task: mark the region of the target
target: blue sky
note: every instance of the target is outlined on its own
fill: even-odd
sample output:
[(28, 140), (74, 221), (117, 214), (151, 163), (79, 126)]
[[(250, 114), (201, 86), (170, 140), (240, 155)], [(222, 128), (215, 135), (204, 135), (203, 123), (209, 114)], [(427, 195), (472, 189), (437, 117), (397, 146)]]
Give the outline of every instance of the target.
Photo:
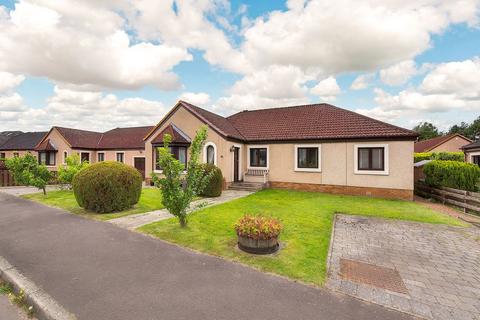
[(432, 121), (443, 130), (460, 121), (470, 122), (480, 114), (480, 55), (479, 0), (470, 0), (462, 8), (451, 1), (395, 2), (377, 8), (374, 1), (267, 1), (166, 1), (160, 5), (152, 0), (143, 6), (127, 1), (113, 1), (107, 5), (85, 2), (75, 8), (68, 0), (61, 3), (0, 0), (0, 26), (4, 31), (0, 36), (0, 98), (0, 120), (4, 129), (48, 129), (52, 124), (102, 130), (117, 126), (153, 124), (180, 98), (226, 115), (240, 110), (307, 103), (328, 102), (378, 119), (410, 128), (420, 121)]

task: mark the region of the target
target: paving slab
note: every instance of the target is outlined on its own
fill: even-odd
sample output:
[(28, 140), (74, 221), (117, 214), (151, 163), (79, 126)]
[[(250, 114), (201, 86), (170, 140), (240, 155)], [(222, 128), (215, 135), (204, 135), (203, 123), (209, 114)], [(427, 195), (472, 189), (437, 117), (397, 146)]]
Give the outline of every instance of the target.
[[(149, 212), (131, 215), (109, 220), (107, 221), (120, 227), (132, 230), (136, 229), (144, 225), (174, 217), (165, 209), (162, 209)], [(191, 202), (190, 211), (193, 211), (202, 208), (208, 207), (241, 198), (251, 194), (253, 192), (237, 190), (224, 190), (221, 196), (213, 198), (204, 198)]]
[(0, 192), (0, 253), (23, 274), (79, 319), (123, 320), (172, 319), (300, 319), (353, 319), (357, 320), (388, 319), (411, 319), (408, 315), (328, 290), (300, 284), (277, 276), (266, 274), (243, 265), (195, 252), (107, 223), (84, 218)]
[[(474, 227), (466, 228), (365, 217), (342, 215), (336, 215), (332, 243), (329, 256), (329, 277), (327, 286), (338, 291), (372, 302), (429, 319), (480, 319), (480, 237), (480, 229)], [(360, 267), (354, 270), (352, 262), (345, 267), (345, 261), (356, 261)], [(372, 265), (369, 273), (365, 275), (364, 270)], [(398, 284), (397, 273), (402, 283)]]

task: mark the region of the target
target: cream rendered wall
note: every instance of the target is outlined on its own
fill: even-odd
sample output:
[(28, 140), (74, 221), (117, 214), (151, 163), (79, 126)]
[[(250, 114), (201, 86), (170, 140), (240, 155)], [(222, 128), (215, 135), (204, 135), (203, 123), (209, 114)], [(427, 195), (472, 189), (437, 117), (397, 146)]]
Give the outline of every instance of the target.
[(457, 136), (453, 138), (433, 149), (428, 152), (460, 152), (462, 151), (461, 147), (471, 143), (471, 142), (463, 138)]
[[(154, 151), (151, 142), (156, 136), (170, 124), (172, 123), (179, 128), (193, 140), (196, 132), (204, 123), (188, 111), (184, 107), (180, 106), (177, 111), (170, 116), (163, 124), (161, 127), (157, 128), (153, 134), (147, 139), (145, 144), (146, 166), (146, 177), (149, 177), (154, 167), (153, 161)], [(221, 170), (226, 181), (229, 182), (233, 180), (233, 154), (230, 150), (230, 148), (234, 143), (228, 141), (222, 137), (209, 127), (206, 143), (212, 142), (216, 145), (217, 155), (217, 165)], [(203, 154), (204, 150), (202, 150), (201, 161), (203, 160)]]
[(466, 158), (466, 162), (473, 163), (473, 156), (480, 156), (480, 148), (476, 148), (478, 149), (472, 149), (465, 152)]
[[(305, 183), (348, 186), (402, 189), (413, 190), (413, 164), (411, 159), (413, 158), (413, 141), (379, 141), (377, 142), (355, 142), (321, 143), (321, 172), (299, 172), (294, 170), (295, 166), (295, 145), (302, 145), (300, 144), (269, 144), (269, 180), (279, 182)], [(389, 156), (387, 160), (389, 165), (389, 171), (388, 175), (384, 175), (358, 174), (354, 173), (354, 144), (387, 144), (389, 149)], [(246, 164), (248, 158), (245, 151), (244, 158)]]
[[(97, 157), (98, 153), (104, 152), (105, 156), (105, 161), (116, 161), (116, 156), (117, 152), (125, 153), (124, 154), (124, 163), (133, 167), (134, 165), (134, 158), (137, 157), (146, 157), (146, 152), (143, 150), (124, 150), (118, 149), (120, 150), (100, 150), (96, 151), (95, 156), (95, 162), (97, 162)], [(146, 166), (147, 168), (147, 163)]]
[(0, 153), (5, 153), (5, 155), (6, 159), (14, 157), (14, 153), (18, 153), (19, 156), (23, 156), (29, 153), (34, 156), (37, 157), (37, 152), (32, 150), (24, 150), (12, 151), (0, 150)]
[[(55, 171), (61, 166), (63, 165), (63, 155), (64, 151), (67, 151), (69, 157), (72, 153), (72, 150), (69, 145), (65, 140), (60, 134), (56, 128), (53, 128), (53, 129), (48, 135), (45, 139), (50, 139), (51, 144), (57, 149), (57, 151), (55, 161), (56, 165), (54, 166), (47, 166), (50, 170)], [(38, 152), (35, 152), (37, 155), (38, 157)]]

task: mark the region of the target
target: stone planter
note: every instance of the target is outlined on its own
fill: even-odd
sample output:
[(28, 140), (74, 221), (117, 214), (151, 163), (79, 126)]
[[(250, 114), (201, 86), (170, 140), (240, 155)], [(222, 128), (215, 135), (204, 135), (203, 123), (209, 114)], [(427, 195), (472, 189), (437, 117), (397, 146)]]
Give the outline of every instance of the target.
[(254, 239), (238, 235), (238, 247), (242, 250), (249, 253), (256, 254), (268, 254), (276, 252), (279, 248), (278, 237), (273, 238), (264, 240), (265, 239)]

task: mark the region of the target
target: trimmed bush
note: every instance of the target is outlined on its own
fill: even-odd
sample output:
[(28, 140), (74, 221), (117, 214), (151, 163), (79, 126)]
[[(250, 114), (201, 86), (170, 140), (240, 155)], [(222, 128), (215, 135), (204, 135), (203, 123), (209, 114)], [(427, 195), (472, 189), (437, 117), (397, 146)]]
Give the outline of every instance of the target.
[(72, 184), (76, 200), (80, 207), (99, 213), (106, 213), (125, 210), (138, 203), (141, 194), (142, 184), (142, 178), (140, 173), (134, 168), (119, 162), (107, 161), (97, 163), (89, 166), (79, 171), (73, 178)]
[(415, 153), (414, 156), (414, 163), (424, 160), (445, 160), (458, 161), (463, 162), (464, 160), (464, 153), (462, 152), (426, 152), (424, 153)]
[(425, 181), (428, 185), (436, 187), (441, 186), (476, 192), (480, 177), (480, 167), (474, 164), (455, 161), (449, 161), (433, 160), (425, 165), (423, 170), (425, 174)]
[(202, 169), (205, 175), (210, 175), (210, 179), (203, 191), (200, 195), (207, 197), (218, 197), (221, 195), (223, 186), (223, 176), (220, 168), (212, 164), (203, 164)]

